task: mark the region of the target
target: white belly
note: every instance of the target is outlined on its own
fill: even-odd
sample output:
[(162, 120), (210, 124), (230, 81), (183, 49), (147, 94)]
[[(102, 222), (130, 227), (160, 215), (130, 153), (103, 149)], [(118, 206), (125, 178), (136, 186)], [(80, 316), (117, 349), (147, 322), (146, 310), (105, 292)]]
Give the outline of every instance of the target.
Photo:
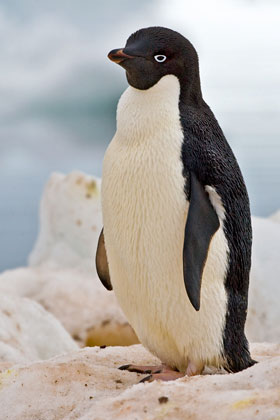
[(123, 310), (142, 343), (165, 363), (184, 370), (190, 360), (201, 366), (207, 363), (219, 365), (222, 346), (222, 333), (225, 319), (226, 305), (226, 296), (223, 283), (226, 269), (226, 243), (222, 229), (217, 232), (212, 240), (202, 281), (201, 302), (201, 310), (197, 313), (190, 303), (184, 286), (182, 253), (188, 206), (184, 192), (184, 181), (180, 156), (183, 137), (180, 124), (178, 107), (179, 91), (179, 82), (175, 76), (164, 76), (157, 85), (147, 91), (140, 91), (130, 87), (125, 92), (119, 102), (117, 120), (117, 131), (106, 152), (104, 160), (102, 184), (102, 202), (105, 242), (113, 288)]

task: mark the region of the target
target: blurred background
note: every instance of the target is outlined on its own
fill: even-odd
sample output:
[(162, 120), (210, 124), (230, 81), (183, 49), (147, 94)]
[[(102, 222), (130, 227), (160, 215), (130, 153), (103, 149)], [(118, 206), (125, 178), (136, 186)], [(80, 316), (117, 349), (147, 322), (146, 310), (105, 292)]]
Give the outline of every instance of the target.
[(280, 208), (280, 159), (279, 128), (280, 104), (279, 98), (280, 66), (279, 52), (280, 40), (280, 2), (276, 0), (169, 0), (125, 0), (100, 2), (85, 0), (0, 0), (0, 195), (0, 271), (25, 264), (37, 235), (39, 202), (43, 187), (52, 171), (67, 172), (78, 169), (90, 174), (101, 176), (103, 154), (115, 131), (115, 112), (118, 98), (127, 85), (123, 69), (110, 62), (106, 57), (109, 50), (124, 46), (127, 37), (138, 28), (154, 25), (166, 26), (178, 31), (191, 40), (199, 53), (202, 87), (204, 98), (216, 115), (239, 162), (248, 187), (253, 215), (266, 217)]

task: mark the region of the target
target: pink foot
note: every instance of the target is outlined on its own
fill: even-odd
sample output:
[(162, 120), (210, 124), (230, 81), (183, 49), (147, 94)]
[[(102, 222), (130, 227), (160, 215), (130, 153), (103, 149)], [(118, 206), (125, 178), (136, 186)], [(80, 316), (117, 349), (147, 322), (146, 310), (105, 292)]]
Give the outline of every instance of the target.
[(147, 382), (152, 382), (155, 380), (168, 381), (172, 381), (182, 377), (185, 376), (183, 373), (177, 371), (171, 370), (167, 370), (160, 373), (155, 373), (148, 376), (147, 376), (140, 381), (140, 383)]
[(163, 370), (165, 366), (163, 365), (155, 366), (151, 366), (139, 365), (127, 364), (129, 365), (124, 365), (119, 367), (118, 369), (122, 370), (126, 370), (130, 372), (134, 372), (144, 374), (150, 374), (159, 373)]
[(201, 373), (201, 370), (199, 369), (198, 368), (195, 363), (194, 363), (190, 361), (189, 360), (188, 366), (186, 370), (186, 375), (189, 376), (193, 376), (197, 375)]
[(131, 364), (129, 365), (125, 365), (118, 368), (121, 370), (126, 370), (130, 372), (134, 372), (144, 374), (150, 374), (141, 380), (140, 382), (151, 382), (155, 380), (169, 381), (177, 379), (184, 376), (184, 374), (177, 371), (168, 366), (163, 364), (158, 366), (140, 366)]

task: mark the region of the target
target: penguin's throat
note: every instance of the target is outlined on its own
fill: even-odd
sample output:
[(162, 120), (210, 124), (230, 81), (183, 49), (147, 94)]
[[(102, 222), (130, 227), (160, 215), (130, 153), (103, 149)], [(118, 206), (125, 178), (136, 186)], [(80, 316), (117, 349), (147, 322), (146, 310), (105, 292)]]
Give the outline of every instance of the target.
[(141, 141), (142, 138), (158, 136), (163, 131), (166, 135), (166, 130), (173, 131), (175, 126), (177, 126), (180, 119), (179, 114), (180, 83), (177, 77), (173, 75), (168, 75), (161, 78), (157, 84), (146, 90), (139, 90), (132, 87), (128, 87), (121, 97), (119, 101), (117, 112), (117, 133), (119, 137), (130, 142), (134, 139)]

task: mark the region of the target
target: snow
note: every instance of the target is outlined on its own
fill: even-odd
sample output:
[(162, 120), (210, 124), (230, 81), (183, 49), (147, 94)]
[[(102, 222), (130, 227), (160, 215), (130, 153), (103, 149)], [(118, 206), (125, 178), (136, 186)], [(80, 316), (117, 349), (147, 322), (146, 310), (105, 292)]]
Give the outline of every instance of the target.
[(270, 216), (270, 220), (272, 220), (272, 221), (280, 223), (280, 210), (278, 210), (278, 211), (274, 213)]
[(74, 350), (78, 348), (78, 346), (62, 326), (60, 322), (37, 303), (32, 300), (26, 298), (11, 296), (0, 296), (0, 361), (13, 363), (34, 361), (48, 359), (56, 355)]
[(117, 370), (119, 366), (127, 363), (148, 364), (159, 362), (140, 345), (127, 347), (89, 348), (76, 351), (38, 363), (20, 364), (0, 372), (0, 402), (2, 418), (8, 420), (57, 420), (64, 419), (95, 420), (119, 418), (124, 420), (138, 419), (169, 419), (184, 420), (188, 418), (214, 420), (218, 418), (234, 420), (249, 420), (253, 418), (257, 420), (279, 418), (280, 356), (280, 345), (271, 344), (257, 344), (252, 346), (253, 356), (260, 362), (251, 368), (236, 374), (218, 374), (187, 377), (170, 382), (137, 383), (144, 377), (138, 374)]
[(66, 175), (55, 173), (51, 176), (44, 190), (40, 208), (40, 230), (37, 242), (29, 258), (29, 267), (25, 267), (6, 271), (0, 275), (0, 293), (29, 297), (40, 303), (58, 319), (77, 342), (82, 345), (123, 345), (136, 344), (138, 340), (117, 303), (114, 293), (106, 290), (99, 281), (95, 268), (95, 253), (100, 232), (102, 228), (102, 219), (100, 197), (100, 179), (76, 171)]
[(280, 242), (280, 225), (272, 220), (268, 219), (253, 217), (252, 223), (253, 227), (253, 241), (252, 264), (249, 293), (249, 305), (246, 329), (249, 341), (280, 341), (280, 308), (279, 301), (280, 293), (279, 270)]
[(78, 269), (92, 274), (94, 271), (94, 260), (97, 243), (102, 226), (102, 221), (100, 192), (101, 180), (97, 178), (76, 171), (66, 175), (55, 173), (51, 176), (45, 188), (41, 202), (40, 209), (40, 230), (38, 239), (32, 252), (29, 258), (29, 262), (30, 266), (37, 266), (42, 264), (46, 267), (53, 268), (65, 267), (70, 268), (74, 267)]

